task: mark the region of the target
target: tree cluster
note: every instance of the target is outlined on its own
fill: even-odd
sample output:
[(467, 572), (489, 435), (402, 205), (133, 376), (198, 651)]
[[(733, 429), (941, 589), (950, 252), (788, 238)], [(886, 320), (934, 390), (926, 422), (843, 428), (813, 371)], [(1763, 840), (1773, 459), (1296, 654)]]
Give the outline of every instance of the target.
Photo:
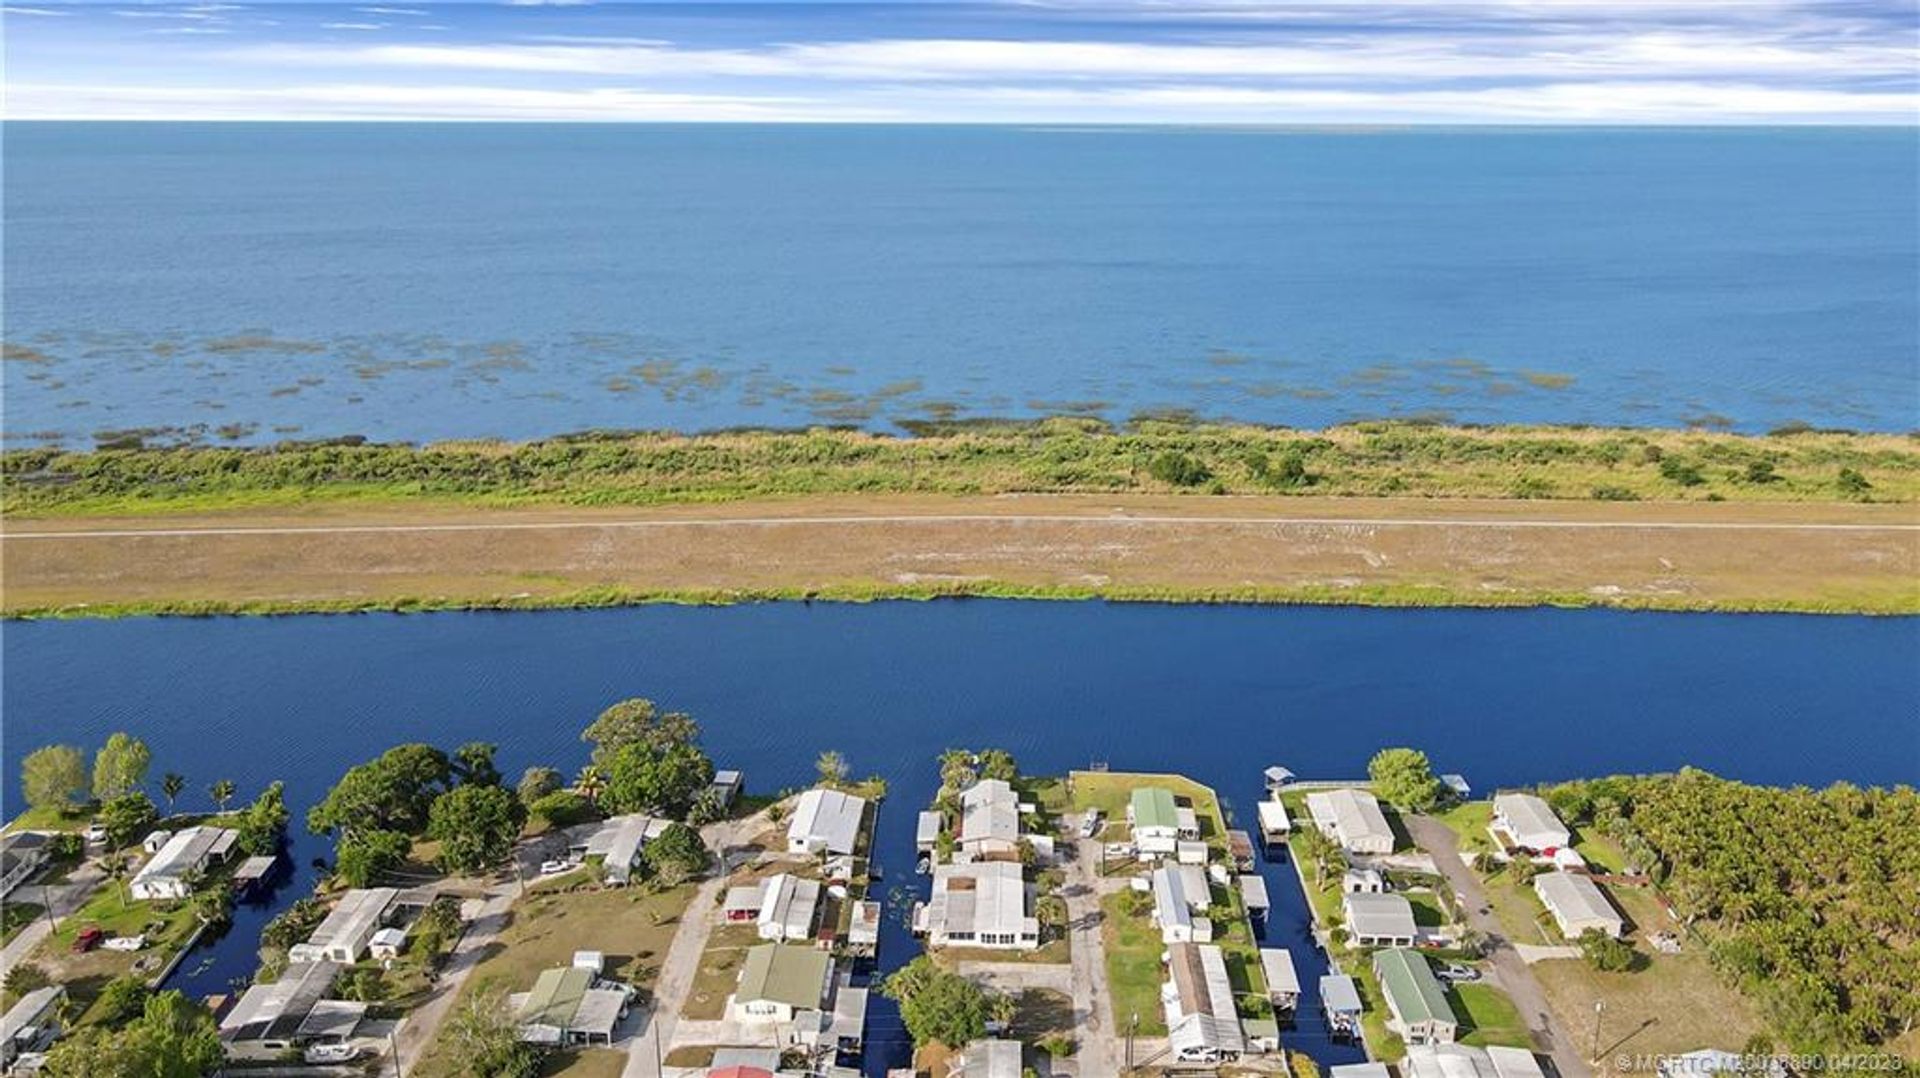
[(1576, 821), (1588, 821), (1608, 832), (1658, 877), (1678, 910), (1705, 930), (1714, 963), (1759, 1003), (1772, 1025), (1797, 1052), (1832, 1051), (1883, 1043), (1920, 1024), (1920, 831), (1920, 793), (1909, 787), (1869, 790), (1842, 783), (1820, 790), (1750, 786), (1690, 769), (1676, 775), (1596, 780), (1550, 788), (1546, 798)]

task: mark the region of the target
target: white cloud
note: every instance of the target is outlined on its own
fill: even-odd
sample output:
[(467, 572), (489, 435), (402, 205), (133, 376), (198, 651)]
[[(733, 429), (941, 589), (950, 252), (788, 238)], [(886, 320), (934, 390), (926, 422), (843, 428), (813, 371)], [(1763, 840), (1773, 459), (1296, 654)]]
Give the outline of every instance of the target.
[(264, 46), (234, 52), (231, 58), (272, 64), (538, 72), (618, 76), (772, 77), (903, 82), (1006, 79), (1199, 78), (1237, 79), (1412, 80), (1520, 78), (1832, 75), (1837, 77), (1910, 76), (1920, 61), (1913, 49), (1870, 41), (1811, 47), (1769, 37), (1663, 32), (1626, 35), (1568, 34), (1522, 43), (1501, 39), (1333, 37), (1301, 45), (1209, 45), (972, 39), (889, 39), (780, 45), (762, 49), (690, 49), (649, 42), (442, 45)]
[(5, 6), (0, 8), (0, 13), (16, 15), (46, 17), (66, 17), (75, 13), (71, 11), (28, 7)]
[(377, 31), (385, 28), (385, 24), (376, 23), (334, 22), (320, 23), (322, 29), (345, 31)]
[(1260, 124), (1457, 122), (1690, 124), (1741, 121), (1911, 123), (1915, 111), (1910, 95), (1786, 89), (1758, 85), (1672, 82), (1627, 84), (1570, 82), (1533, 86), (1441, 91), (1282, 89), (1185, 84), (1111, 88), (927, 86), (911, 89), (867, 88), (834, 96), (672, 93), (625, 87), (548, 89), (471, 85), (443, 86), (331, 83), (261, 89), (111, 85), (30, 84), (12, 87), (7, 104), (10, 119), (398, 120), (546, 120), (692, 122), (859, 122), (937, 119), (955, 122), (1159, 122)]
[(134, 85), (25, 84), (11, 87), (7, 103), (10, 119), (401, 120), (565, 120), (604, 121), (777, 122), (825, 119), (852, 121), (901, 119), (900, 113), (796, 97), (659, 93), (621, 88), (558, 90), (470, 86), (422, 86), (367, 84), (322, 84), (257, 90), (216, 87), (158, 87)]
[(400, 16), (426, 16), (429, 12), (419, 9), (372, 6), (373, 7), (355, 7), (354, 11), (365, 14)]

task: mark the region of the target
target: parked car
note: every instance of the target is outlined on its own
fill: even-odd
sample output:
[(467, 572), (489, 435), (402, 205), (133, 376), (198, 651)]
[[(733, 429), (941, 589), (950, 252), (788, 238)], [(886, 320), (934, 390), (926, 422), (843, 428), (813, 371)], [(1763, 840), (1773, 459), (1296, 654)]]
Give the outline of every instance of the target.
[(1099, 831), (1102, 821), (1101, 813), (1097, 810), (1090, 810), (1083, 819), (1080, 830), (1081, 837), (1091, 838)]
[(100, 844), (107, 841), (108, 833), (105, 827), (97, 822), (88, 826), (83, 833), (83, 838), (87, 844)]
[(567, 872), (575, 867), (575, 863), (568, 860), (547, 860), (542, 863), (539, 870), (541, 875), (549, 875)]
[(356, 1045), (345, 1043), (314, 1044), (307, 1048), (302, 1056), (307, 1064), (334, 1064), (350, 1062), (361, 1055), (361, 1048)]
[(1439, 978), (1450, 983), (1468, 983), (1478, 981), (1481, 977), (1480, 971), (1472, 967), (1460, 964), (1449, 964), (1437, 972)]
[(104, 941), (106, 937), (104, 931), (97, 927), (88, 927), (77, 934), (71, 949), (75, 953), (86, 953), (98, 948)]

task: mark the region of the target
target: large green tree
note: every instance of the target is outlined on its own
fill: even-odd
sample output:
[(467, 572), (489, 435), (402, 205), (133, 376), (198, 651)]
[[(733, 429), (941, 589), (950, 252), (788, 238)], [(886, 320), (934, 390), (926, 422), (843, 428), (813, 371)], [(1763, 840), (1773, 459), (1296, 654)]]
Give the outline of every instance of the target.
[(277, 852), (285, 836), (290, 817), (284, 798), (284, 783), (277, 781), (269, 785), (241, 815), (237, 825), (238, 836), (237, 843), (241, 850), (251, 856), (266, 856)]
[(523, 803), (530, 807), (542, 799), (561, 790), (563, 786), (562, 774), (550, 767), (536, 766), (525, 769), (516, 787), (516, 794)]
[(712, 762), (703, 751), (688, 742), (659, 747), (643, 742), (632, 742), (619, 749), (607, 763), (607, 787), (601, 798), (601, 805), (610, 813), (644, 812), (675, 817), (684, 816), (697, 795), (710, 784), (715, 773)]
[(63, 745), (51, 745), (36, 750), (23, 759), (22, 770), (23, 795), (27, 803), (36, 809), (51, 810), (64, 814), (76, 811), (88, 785), (84, 755), (79, 748)]
[(525, 809), (511, 793), (498, 785), (462, 785), (440, 796), (431, 807), (427, 836), (441, 844), (437, 862), (444, 870), (457, 873), (477, 872), (497, 866), (510, 855), (525, 817)]
[(98, 821), (106, 831), (108, 844), (117, 849), (130, 845), (151, 831), (159, 819), (157, 810), (150, 798), (143, 793), (130, 792), (109, 799), (102, 805), (98, 814)]
[(505, 987), (495, 984), (483, 984), (457, 1007), (442, 1029), (437, 1042), (441, 1061), (447, 1073), (484, 1078), (532, 1078), (540, 1069), (539, 1059), (533, 1049), (520, 1040), (519, 1027), (508, 1007)]
[(151, 764), (151, 752), (144, 742), (123, 732), (112, 733), (95, 757), (92, 786), (94, 798), (104, 801), (130, 793), (140, 788), (144, 782)]
[(452, 763), (455, 773), (462, 783), (477, 785), (499, 785), (503, 778), (494, 761), (497, 746), (492, 743), (475, 741), (460, 745), (453, 754)]
[(352, 887), (367, 887), (382, 881), (392, 872), (407, 863), (412, 844), (410, 837), (402, 832), (373, 829), (348, 833), (342, 836), (337, 846), (335, 870), (340, 879)]
[(398, 745), (374, 760), (351, 768), (320, 803), (308, 810), (307, 825), (315, 834), (350, 833), (366, 830), (394, 830), (416, 835), (425, 827), (432, 801), (445, 790), (453, 775), (451, 762), (443, 752), (427, 744)]
[(1394, 806), (1413, 812), (1427, 812), (1438, 804), (1443, 787), (1432, 771), (1426, 754), (1416, 749), (1400, 747), (1384, 749), (1375, 755), (1369, 765), (1369, 776), (1376, 794)]
[(899, 1004), (902, 1019), (916, 1046), (937, 1043), (953, 1049), (985, 1036), (987, 1022), (993, 1013), (993, 997), (973, 981), (937, 967), (923, 954), (887, 977), (882, 986), (882, 993)]
[(43, 1072), (51, 1078), (201, 1078), (216, 1071), (224, 1061), (218, 1030), (209, 1012), (177, 991), (167, 991), (147, 998), (140, 1016), (113, 1029), (103, 1025), (86, 1025), (56, 1044), (48, 1055)]
[(653, 879), (663, 887), (675, 886), (704, 871), (711, 863), (711, 854), (694, 829), (683, 824), (675, 823), (668, 826), (656, 839), (646, 844), (642, 852), (645, 863)]
[(618, 701), (602, 712), (582, 733), (582, 740), (594, 745), (592, 761), (605, 767), (622, 748), (635, 743), (659, 749), (692, 744), (699, 739), (699, 727), (690, 715), (680, 712), (659, 712), (653, 701), (641, 697)]

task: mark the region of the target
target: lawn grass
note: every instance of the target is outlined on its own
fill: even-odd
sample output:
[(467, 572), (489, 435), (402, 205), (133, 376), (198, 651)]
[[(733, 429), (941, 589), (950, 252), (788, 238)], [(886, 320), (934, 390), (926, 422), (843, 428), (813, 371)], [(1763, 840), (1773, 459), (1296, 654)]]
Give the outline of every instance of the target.
[(1431, 891), (1396, 891), (1406, 899), (1412, 908), (1415, 925), (1426, 928), (1437, 928), (1448, 924), (1450, 920), (1439, 897)]
[(1128, 1028), (1133, 1016), (1138, 1015), (1137, 1033), (1142, 1036), (1164, 1036), (1167, 1032), (1159, 994), (1164, 980), (1161, 957), (1164, 947), (1160, 932), (1147, 915), (1131, 915), (1127, 910), (1128, 891), (1105, 895), (1101, 901), (1103, 913), (1102, 935), (1113, 1013), (1114, 1030), (1123, 1031)]
[(682, 1009), (682, 1017), (695, 1020), (717, 1019), (724, 1015), (727, 998), (733, 993), (748, 950), (765, 942), (758, 936), (758, 926), (753, 923), (717, 925), (712, 931)]
[(1573, 848), (1593, 868), (1610, 874), (1625, 873), (1627, 867), (1625, 854), (1612, 839), (1577, 828), (1574, 838)]
[(89, 807), (82, 807), (63, 812), (51, 807), (29, 807), (17, 815), (5, 825), (4, 831), (8, 833), (19, 831), (80, 832), (91, 822), (92, 813)]
[(9, 942), (23, 929), (42, 916), (45, 911), (43, 906), (27, 901), (10, 900), (0, 906), (0, 942)]
[[(1556, 1015), (1586, 1043), (1591, 1038), (1596, 1003), (1603, 1003), (1601, 1046), (1603, 1057), (1620, 1052), (1660, 1054), (1690, 1051), (1701, 1046), (1701, 1028), (1712, 1029), (1712, 1043), (1736, 1049), (1764, 1027), (1752, 1003), (1721, 979), (1707, 959), (1704, 944), (1696, 937), (1686, 937), (1681, 955), (1656, 953), (1645, 941), (1650, 933), (1677, 928), (1662, 910), (1651, 887), (1604, 885), (1602, 889), (1630, 922), (1629, 940), (1644, 960), (1638, 969), (1620, 973), (1599, 972), (1580, 959), (1549, 959), (1530, 966)], [(1517, 886), (1502, 872), (1481, 881), (1504, 933), (1517, 942), (1566, 945), (1530, 887)]]
[(548, 1052), (543, 1058), (539, 1075), (543, 1078), (621, 1078), (628, 1059), (626, 1052), (602, 1048)]
[(1453, 830), (1458, 837), (1460, 848), (1466, 853), (1493, 850), (1494, 842), (1488, 831), (1492, 818), (1492, 806), (1490, 800), (1459, 802), (1443, 812), (1435, 814), (1435, 818)]
[(1510, 999), (1498, 989), (1486, 983), (1472, 983), (1452, 986), (1448, 990), (1448, 1001), (1461, 1022), (1459, 1041), (1481, 1047), (1492, 1046), (1532, 1047), (1532, 1040), (1524, 1018)]

